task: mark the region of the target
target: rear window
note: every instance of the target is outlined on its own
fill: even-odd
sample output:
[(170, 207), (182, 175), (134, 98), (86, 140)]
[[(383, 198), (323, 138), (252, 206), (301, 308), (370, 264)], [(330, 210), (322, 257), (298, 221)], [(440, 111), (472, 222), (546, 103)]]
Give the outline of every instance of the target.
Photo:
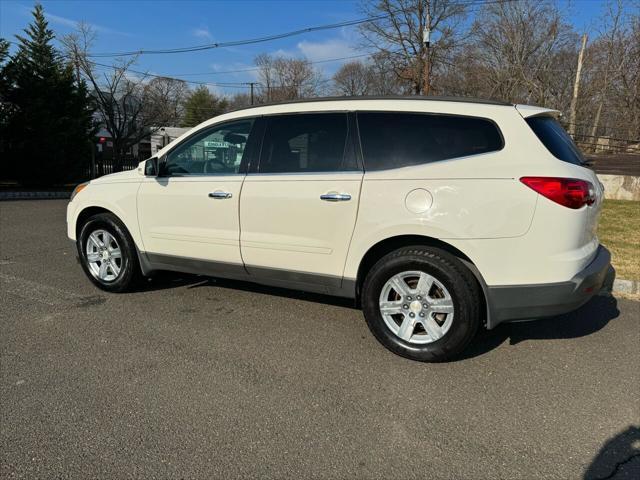
[(571, 164), (580, 165), (584, 164), (584, 158), (576, 145), (568, 134), (555, 118), (547, 116), (526, 118), (527, 123), (547, 149), (551, 153), (558, 159)]
[(496, 151), (502, 149), (503, 145), (502, 137), (497, 127), (493, 122), (482, 118), (414, 113), (374, 112), (362, 112), (357, 115), (365, 166), (365, 169), (371, 171), (389, 169), (435, 162), (460, 157)]

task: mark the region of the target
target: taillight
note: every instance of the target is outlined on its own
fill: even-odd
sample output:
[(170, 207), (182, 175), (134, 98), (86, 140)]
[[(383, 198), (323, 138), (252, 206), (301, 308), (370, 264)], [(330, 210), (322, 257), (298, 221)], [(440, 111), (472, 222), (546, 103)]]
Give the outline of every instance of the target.
[(574, 209), (578, 209), (586, 205), (592, 205), (596, 199), (594, 186), (589, 182), (584, 180), (568, 178), (546, 177), (522, 177), (520, 181), (538, 193), (551, 200), (566, 207)]

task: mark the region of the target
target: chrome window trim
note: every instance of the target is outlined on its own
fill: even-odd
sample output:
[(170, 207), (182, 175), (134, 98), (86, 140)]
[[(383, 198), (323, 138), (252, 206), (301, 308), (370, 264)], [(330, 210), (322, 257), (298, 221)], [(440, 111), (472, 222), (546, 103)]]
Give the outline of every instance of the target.
[(231, 173), (211, 174), (189, 173), (184, 174), (173, 174), (161, 177), (159, 178), (193, 178), (204, 177), (208, 178), (213, 177), (243, 177), (247, 175), (243, 173)]
[(245, 176), (252, 176), (250, 177), (259, 176), (319, 176), (323, 175), (327, 176), (332, 175), (362, 175), (365, 173), (361, 170), (350, 170), (346, 171), (333, 171), (311, 172), (300, 172), (266, 173), (262, 173), (258, 172), (254, 173), (249, 173)]

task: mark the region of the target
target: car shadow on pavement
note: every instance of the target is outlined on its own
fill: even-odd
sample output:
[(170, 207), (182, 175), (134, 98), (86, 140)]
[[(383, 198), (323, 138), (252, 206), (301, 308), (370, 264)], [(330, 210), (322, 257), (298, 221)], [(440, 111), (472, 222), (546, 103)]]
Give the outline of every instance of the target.
[(584, 476), (584, 480), (635, 479), (640, 478), (640, 427), (631, 425), (627, 429), (619, 433), (604, 444), (585, 472)]
[(201, 276), (188, 274), (178, 273), (166, 271), (157, 271), (159, 272), (154, 272), (152, 276), (144, 278), (131, 293), (135, 293), (157, 291), (182, 287), (186, 287), (189, 288), (202, 282), (206, 278)]
[(333, 305), (348, 308), (356, 308), (354, 300), (350, 299), (321, 294), (268, 286), (258, 284), (246, 281), (226, 279), (196, 275), (167, 272), (159, 272), (148, 282), (142, 286), (141, 290), (159, 290), (184, 286), (190, 289), (194, 288), (213, 287), (229, 289), (280, 297), (302, 300)]
[(567, 339), (578, 338), (592, 334), (600, 330), (619, 315), (616, 298), (609, 295), (599, 295), (594, 297), (586, 304), (577, 310), (563, 315), (530, 321), (503, 323), (492, 330), (480, 332), (470, 347), (458, 358), (459, 360), (471, 358), (484, 354), (496, 348), (508, 339), (511, 346), (527, 340)]
[[(474, 341), (456, 360), (462, 360), (480, 356), (498, 347), (508, 339), (511, 346), (527, 340), (568, 339), (583, 337), (599, 331), (619, 315), (616, 298), (609, 295), (598, 295), (576, 311), (559, 316), (522, 322), (503, 323), (491, 331), (481, 330)], [(140, 291), (185, 287), (189, 289), (211, 287), (229, 289), (280, 297), (301, 300), (353, 309), (358, 309), (354, 301), (350, 299), (277, 287), (266, 286), (250, 282), (168, 272), (160, 272), (141, 287)]]

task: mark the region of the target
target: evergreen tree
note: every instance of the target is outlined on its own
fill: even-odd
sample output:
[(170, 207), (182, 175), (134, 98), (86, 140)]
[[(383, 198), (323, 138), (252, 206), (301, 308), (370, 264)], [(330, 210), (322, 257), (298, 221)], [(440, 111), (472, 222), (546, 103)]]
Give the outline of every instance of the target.
[(2, 38), (0, 38), (0, 66), (4, 65), (5, 60), (8, 56), (9, 44), (9, 42)]
[(2, 133), (6, 138), (3, 157), (4, 171), (12, 171), (15, 179), (25, 185), (53, 185), (77, 180), (90, 159), (90, 141), (94, 133), (93, 116), (90, 99), (84, 83), (75, 78), (73, 67), (64, 61), (52, 44), (54, 33), (48, 27), (42, 6), (37, 4), (33, 12), (34, 21), (25, 30), (25, 36), (15, 35), (19, 43), (18, 51), (3, 69), (3, 78), (7, 83), (2, 94), (3, 103), (10, 105), (10, 113), (6, 116)]
[[(10, 83), (8, 79), (8, 71), (6, 63), (9, 57), (8, 53), (9, 49), (9, 43), (4, 39), (0, 38), (0, 159), (6, 158), (7, 148), (7, 130), (8, 124), (13, 108), (8, 102), (7, 96)], [(5, 161), (1, 163), (4, 171), (4, 176), (10, 177), (12, 172), (6, 172), (8, 166)]]
[(226, 99), (217, 97), (209, 91), (206, 86), (200, 85), (190, 94), (185, 103), (184, 108), (185, 110), (183, 124), (184, 127), (191, 127), (222, 113), (227, 109), (228, 103)]

